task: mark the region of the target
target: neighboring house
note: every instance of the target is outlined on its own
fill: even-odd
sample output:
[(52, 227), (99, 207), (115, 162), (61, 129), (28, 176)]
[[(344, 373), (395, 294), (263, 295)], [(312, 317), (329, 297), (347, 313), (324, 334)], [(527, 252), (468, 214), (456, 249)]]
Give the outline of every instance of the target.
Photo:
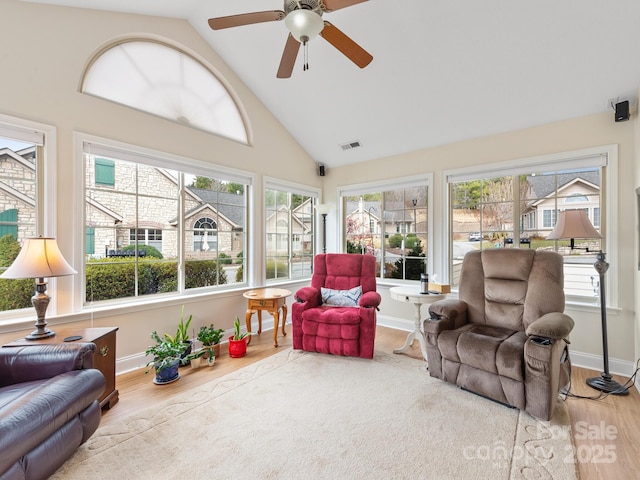
[(8, 234), (12, 234), (16, 240), (36, 235), (36, 204), (35, 200), (37, 191), (35, 162), (36, 150), (34, 146), (15, 152), (8, 148), (0, 148), (0, 238)]
[[(313, 206), (311, 198), (307, 198), (304, 202), (291, 210), (289, 216), (289, 209), (285, 206), (280, 207), (277, 211), (272, 211), (267, 217), (265, 221), (266, 243), (266, 250), (268, 254), (273, 254), (277, 252), (286, 251), (289, 247), (289, 236), (291, 236), (291, 255), (301, 255), (305, 252), (311, 251), (313, 224)], [(289, 218), (292, 222), (289, 226)]]
[(418, 231), (426, 232), (426, 220), (420, 220), (416, 223), (416, 219), (414, 214), (410, 209), (406, 209), (402, 202), (385, 202), (384, 220), (380, 219), (380, 201), (361, 201), (347, 201), (346, 208), (347, 213), (346, 218), (347, 225), (351, 225), (354, 230), (351, 234), (357, 234), (378, 235), (382, 230), (386, 235), (414, 233)]
[[(178, 185), (177, 178), (167, 169), (97, 158), (92, 162), (86, 162), (87, 191), (86, 196), (86, 253), (96, 257), (109, 256), (121, 249), (138, 241), (138, 245), (151, 245), (168, 258), (178, 257)], [(220, 252), (234, 257), (242, 251), (244, 243), (244, 195), (186, 187), (185, 192), (185, 247), (188, 256), (196, 256), (201, 259), (217, 257)], [(127, 192), (136, 192), (135, 197)], [(187, 241), (190, 235), (193, 241)]]
[[(600, 180), (598, 172), (590, 171), (552, 175), (541, 175), (529, 176), (527, 180), (531, 188), (529, 198), (534, 199), (521, 214), (521, 226), (524, 230), (540, 232), (539, 235), (547, 235), (555, 226), (558, 212), (569, 209), (582, 209), (586, 211), (591, 222), (596, 228), (600, 228)], [(556, 178), (557, 180), (557, 205), (556, 202)]]

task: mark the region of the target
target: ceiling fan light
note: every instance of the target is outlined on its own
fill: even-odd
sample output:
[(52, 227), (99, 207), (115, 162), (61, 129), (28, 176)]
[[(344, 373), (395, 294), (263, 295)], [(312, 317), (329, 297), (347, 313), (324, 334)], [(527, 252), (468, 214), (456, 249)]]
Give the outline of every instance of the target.
[(302, 43), (301, 37), (307, 37), (306, 41), (310, 40), (317, 36), (324, 28), (324, 23), (321, 16), (311, 10), (299, 9), (291, 12), (286, 16), (285, 21), (286, 26), (294, 38), (298, 41)]

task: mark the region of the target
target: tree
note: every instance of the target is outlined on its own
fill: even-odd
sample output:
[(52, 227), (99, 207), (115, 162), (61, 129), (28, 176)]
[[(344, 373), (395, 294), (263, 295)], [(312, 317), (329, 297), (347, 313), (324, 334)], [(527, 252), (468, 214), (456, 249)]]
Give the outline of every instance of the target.
[(410, 280), (420, 280), (421, 273), (425, 273), (425, 264), (426, 260), (420, 240), (416, 239), (417, 240), (407, 256), (399, 259), (394, 264), (395, 268), (391, 273), (391, 278), (405, 279)]
[(195, 188), (203, 189), (207, 189), (209, 190), (213, 189), (213, 179), (207, 177), (197, 176), (196, 176), (193, 182), (188, 186)]
[(236, 183), (230, 182), (226, 184), (226, 191), (230, 193), (239, 194), (243, 194), (244, 192), (244, 185), (239, 183)]
[(453, 197), (454, 208), (458, 208), (477, 209), (482, 195), (483, 188), (481, 180), (474, 180), (466, 182), (454, 184)]

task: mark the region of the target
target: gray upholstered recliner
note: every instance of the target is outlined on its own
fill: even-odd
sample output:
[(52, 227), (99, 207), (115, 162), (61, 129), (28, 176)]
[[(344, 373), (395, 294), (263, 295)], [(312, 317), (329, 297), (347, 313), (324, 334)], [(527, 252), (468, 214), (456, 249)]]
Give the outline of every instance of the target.
[(429, 309), (431, 318), (424, 321), (424, 333), (426, 340), (430, 375), (436, 377), (497, 401), (526, 411), (535, 417), (547, 420), (552, 416), (559, 391), (569, 383), (570, 363), (566, 339), (574, 325), (573, 319), (563, 313), (565, 304), (563, 285), (563, 261), (561, 256), (554, 252), (525, 249), (492, 249), (469, 252), (463, 260), (459, 289), (459, 299), (446, 299), (432, 304)]

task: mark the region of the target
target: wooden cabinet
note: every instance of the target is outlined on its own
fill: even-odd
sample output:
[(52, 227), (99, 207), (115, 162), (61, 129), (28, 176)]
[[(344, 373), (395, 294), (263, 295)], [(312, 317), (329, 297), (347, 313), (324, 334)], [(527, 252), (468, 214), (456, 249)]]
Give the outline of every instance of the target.
[(81, 328), (53, 328), (56, 334), (54, 337), (38, 340), (27, 340), (23, 338), (10, 343), (6, 346), (36, 345), (39, 344), (57, 344), (65, 342), (65, 338), (80, 336), (81, 338), (73, 341), (80, 342), (90, 342), (96, 344), (96, 351), (94, 354), (94, 367), (102, 372), (106, 380), (106, 385), (105, 390), (99, 398), (101, 408), (105, 409), (109, 409), (118, 402), (119, 396), (115, 381), (116, 341), (116, 337), (117, 327)]

